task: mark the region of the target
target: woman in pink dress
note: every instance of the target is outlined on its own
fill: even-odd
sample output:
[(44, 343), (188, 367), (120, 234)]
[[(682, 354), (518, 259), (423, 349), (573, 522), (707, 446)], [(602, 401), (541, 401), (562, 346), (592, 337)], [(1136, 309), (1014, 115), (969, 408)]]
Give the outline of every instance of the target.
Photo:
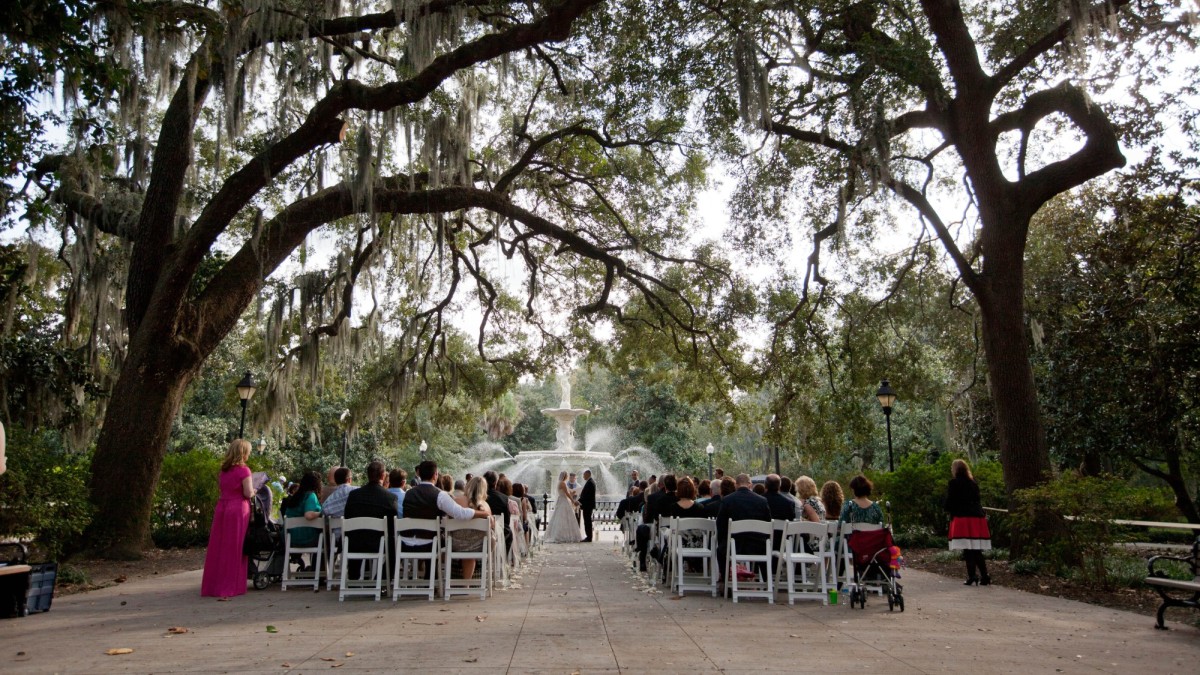
[(235, 439), (229, 445), (219, 473), (220, 496), (215, 509), (203, 571), (201, 593), (202, 597), (216, 597), (223, 598), (245, 594), (247, 578), (247, 560), (242, 551), (244, 538), (248, 527), (250, 514), (250, 500), (253, 495), (250, 469), (245, 465), (252, 446), (245, 439)]

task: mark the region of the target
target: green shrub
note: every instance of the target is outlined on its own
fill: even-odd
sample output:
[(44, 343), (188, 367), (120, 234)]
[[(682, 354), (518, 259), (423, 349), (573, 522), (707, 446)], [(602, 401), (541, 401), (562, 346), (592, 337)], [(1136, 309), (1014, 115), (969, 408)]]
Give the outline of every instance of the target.
[[(875, 498), (882, 503), (889, 503), (888, 514), (897, 532), (918, 528), (936, 533), (942, 538), (931, 546), (944, 546), (949, 520), (943, 505), (950, 476), (950, 465), (955, 458), (949, 455), (942, 455), (934, 463), (926, 463), (917, 455), (908, 455), (893, 472), (867, 472), (875, 487)], [(997, 463), (984, 461), (972, 466), (973, 473), (980, 486), (983, 506), (1003, 508), (1007, 505), (1000, 468)]]
[(1010, 513), (1011, 526), (1047, 566), (1060, 575), (1073, 575), (1085, 584), (1111, 589), (1114, 585), (1108, 566), (1113, 545), (1122, 529), (1112, 523), (1113, 519), (1161, 518), (1164, 514), (1162, 489), (1130, 487), (1123, 480), (1111, 477), (1080, 477), (1074, 474), (1066, 474), (1037, 487), (1016, 492), (1016, 505)]
[[(199, 449), (186, 452), (167, 454), (164, 458), (160, 479), (155, 493), (151, 524), (152, 537), (157, 547), (166, 548), (206, 545), (219, 492), (218, 480), (222, 456), (208, 450)], [(265, 470), (263, 459), (252, 456), (249, 463), (253, 470)]]
[(1011, 562), (1010, 568), (1015, 574), (1024, 575), (1033, 575), (1040, 574), (1045, 566), (1043, 561), (1036, 559), (1022, 559)]
[(947, 544), (947, 537), (931, 528), (923, 525), (897, 526), (894, 531), (894, 538), (896, 545), (905, 548), (945, 548)]
[(79, 537), (90, 522), (92, 510), (88, 497), (89, 456), (66, 453), (57, 442), (58, 436), (53, 432), (30, 434), (17, 427), (9, 428), (7, 451), (8, 470), (0, 478), (0, 535), (30, 541), (34, 548), (30, 558), (53, 560), (59, 558)]

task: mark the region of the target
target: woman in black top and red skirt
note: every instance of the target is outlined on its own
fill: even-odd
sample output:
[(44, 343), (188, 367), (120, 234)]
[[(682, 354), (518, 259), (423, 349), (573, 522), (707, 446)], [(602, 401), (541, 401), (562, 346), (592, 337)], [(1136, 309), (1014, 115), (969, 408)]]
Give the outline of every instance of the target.
[(955, 459), (950, 467), (953, 478), (949, 481), (945, 506), (951, 517), (949, 532), (949, 549), (961, 550), (967, 567), (968, 577), (964, 585), (990, 585), (990, 579), (982, 552), (991, 549), (990, 532), (981, 504), (979, 485), (972, 476), (968, 463), (961, 459)]

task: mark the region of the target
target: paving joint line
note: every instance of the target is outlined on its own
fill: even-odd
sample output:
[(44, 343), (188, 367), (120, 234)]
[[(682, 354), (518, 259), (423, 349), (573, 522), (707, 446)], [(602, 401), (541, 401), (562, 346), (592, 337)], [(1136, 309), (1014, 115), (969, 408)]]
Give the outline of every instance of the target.
[[(516, 639), (505, 670), (506, 673), (512, 672), (513, 662), (515, 658), (529, 613), (529, 610), (537, 593), (537, 587), (540, 581), (543, 566), (537, 570), (536, 575), (525, 610), (524, 614), (521, 618), (521, 624), (517, 633)], [(541, 555), (546, 555), (544, 547), (541, 547)], [(532, 566), (532, 556), (531, 561), (528, 566)], [(521, 587), (524, 588), (524, 583)]]

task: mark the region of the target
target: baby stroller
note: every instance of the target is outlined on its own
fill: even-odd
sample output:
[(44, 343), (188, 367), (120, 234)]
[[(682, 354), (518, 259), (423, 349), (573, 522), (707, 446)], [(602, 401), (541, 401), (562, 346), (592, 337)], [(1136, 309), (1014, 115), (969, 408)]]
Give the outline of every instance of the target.
[(273, 583), (280, 581), (282, 577), (284, 552), (283, 539), (280, 525), (269, 517), (270, 510), (273, 503), (273, 495), (265, 472), (252, 473), (252, 485), (256, 492), (251, 502), (252, 510), (250, 522), (243, 545), (243, 552), (248, 558), (248, 578), (252, 580), (255, 589), (263, 590)]
[(880, 591), (887, 596), (889, 612), (897, 607), (904, 612), (904, 599), (902, 593), (902, 586), (899, 582), (902, 561), (900, 549), (894, 544), (890, 527), (875, 530), (859, 530), (851, 532), (846, 540), (852, 559), (854, 578), (850, 588), (850, 605), (852, 609), (857, 601), (859, 608), (865, 608), (867, 591), (872, 590)]

